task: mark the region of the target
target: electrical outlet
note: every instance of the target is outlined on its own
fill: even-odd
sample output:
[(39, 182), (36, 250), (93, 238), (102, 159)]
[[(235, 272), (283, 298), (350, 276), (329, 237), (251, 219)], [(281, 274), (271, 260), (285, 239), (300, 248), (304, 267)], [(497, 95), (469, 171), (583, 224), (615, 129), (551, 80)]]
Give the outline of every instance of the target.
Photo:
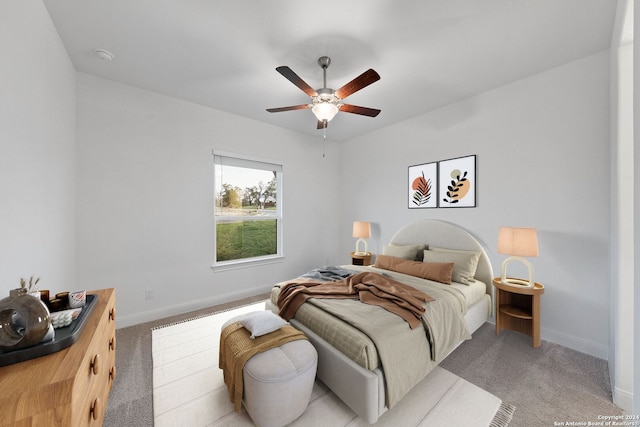
[(154, 298), (153, 291), (154, 290), (145, 290), (145, 300), (149, 300)]

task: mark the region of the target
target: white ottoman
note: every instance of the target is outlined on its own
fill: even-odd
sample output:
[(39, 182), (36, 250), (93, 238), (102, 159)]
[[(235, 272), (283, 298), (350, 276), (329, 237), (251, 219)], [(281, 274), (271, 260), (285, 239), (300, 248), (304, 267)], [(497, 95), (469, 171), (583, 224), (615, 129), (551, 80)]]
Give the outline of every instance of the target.
[(257, 427), (279, 427), (289, 424), (297, 418), (304, 412), (308, 405), (315, 380), (317, 364), (317, 352), (311, 343), (307, 340), (297, 340), (255, 355), (245, 363), (243, 372), (244, 406)]

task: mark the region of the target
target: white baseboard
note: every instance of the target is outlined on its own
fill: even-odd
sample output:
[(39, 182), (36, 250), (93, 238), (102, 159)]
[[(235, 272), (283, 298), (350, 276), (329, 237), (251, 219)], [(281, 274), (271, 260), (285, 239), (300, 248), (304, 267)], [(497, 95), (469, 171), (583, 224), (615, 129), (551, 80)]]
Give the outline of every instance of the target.
[(585, 353), (598, 358), (608, 360), (608, 347), (604, 345), (580, 338), (569, 335), (552, 329), (542, 328), (541, 331), (541, 338), (548, 341), (570, 348), (577, 351)]
[(156, 320), (193, 311), (212, 306), (226, 303), (261, 294), (270, 291), (273, 285), (268, 285), (210, 297), (184, 303), (124, 316), (117, 316), (116, 323), (116, 328), (118, 329)]
[(613, 391), (613, 402), (624, 411), (629, 414), (631, 414), (633, 407), (633, 393), (629, 392), (630, 391), (625, 390), (615, 387)]
[[(561, 332), (545, 328), (541, 328), (541, 339), (590, 355), (602, 359), (608, 360), (608, 347), (580, 338), (568, 335)], [(495, 318), (491, 317), (487, 322), (495, 325)]]

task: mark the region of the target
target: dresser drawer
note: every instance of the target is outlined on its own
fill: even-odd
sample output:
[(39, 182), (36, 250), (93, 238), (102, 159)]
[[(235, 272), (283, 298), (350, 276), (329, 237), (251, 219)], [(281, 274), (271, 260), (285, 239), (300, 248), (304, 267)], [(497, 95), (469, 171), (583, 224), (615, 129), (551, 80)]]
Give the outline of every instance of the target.
[(74, 414), (74, 425), (82, 426), (87, 425), (100, 425), (104, 414), (106, 403), (106, 396), (104, 392), (110, 390), (110, 372), (115, 363), (115, 350), (111, 350), (111, 340), (114, 334), (113, 322), (109, 322), (107, 312), (102, 315), (105, 317), (94, 334), (83, 359), (74, 385), (74, 396), (73, 400)]

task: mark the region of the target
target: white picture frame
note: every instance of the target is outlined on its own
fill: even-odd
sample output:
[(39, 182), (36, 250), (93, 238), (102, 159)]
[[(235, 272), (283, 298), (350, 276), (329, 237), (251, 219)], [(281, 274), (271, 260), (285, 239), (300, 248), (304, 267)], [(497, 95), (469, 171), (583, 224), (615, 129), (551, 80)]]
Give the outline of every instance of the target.
[(450, 159), (438, 162), (438, 186), (439, 190), (438, 207), (443, 208), (476, 207), (476, 190), (477, 186), (476, 175), (476, 155), (468, 156)]
[(437, 208), (438, 194), (438, 186), (437, 182), (438, 176), (438, 166), (437, 162), (428, 163), (410, 166), (408, 168), (408, 209)]

